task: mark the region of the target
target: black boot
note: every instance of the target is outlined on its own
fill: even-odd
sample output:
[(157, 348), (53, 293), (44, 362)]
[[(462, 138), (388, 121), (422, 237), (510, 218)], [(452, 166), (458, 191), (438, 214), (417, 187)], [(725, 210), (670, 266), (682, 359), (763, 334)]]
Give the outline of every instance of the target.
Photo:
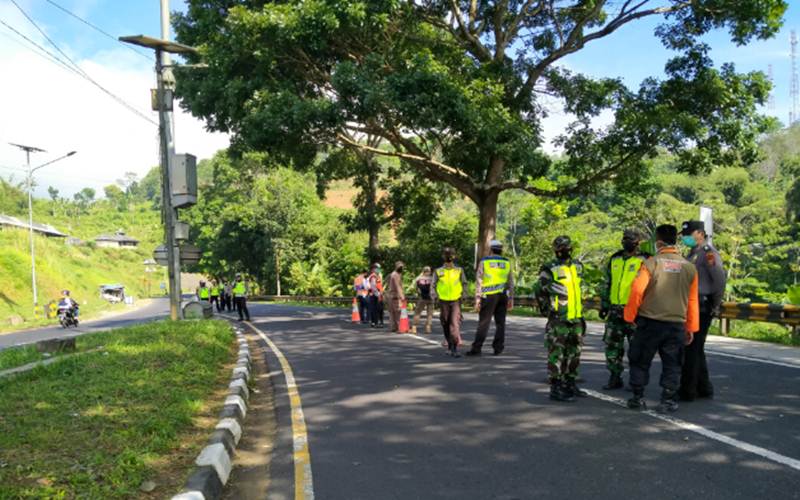
[(677, 401), (677, 393), (674, 391), (670, 391), (664, 390), (662, 393), (660, 403), (656, 409), (661, 413), (672, 413), (678, 410), (679, 405)]
[(566, 382), (565, 390), (573, 396), (582, 397), (587, 397), (588, 393), (577, 386), (575, 380), (571, 380)]
[(634, 393), (634, 396), (628, 400), (627, 405), (628, 409), (641, 410), (646, 410), (647, 406), (642, 394)]
[(624, 384), (620, 375), (611, 373), (609, 380), (607, 384), (603, 386), (603, 390), (613, 390), (623, 388)]
[(575, 402), (574, 396), (570, 392), (566, 391), (560, 382), (551, 382), (551, 388), (549, 398), (552, 400), (562, 402)]

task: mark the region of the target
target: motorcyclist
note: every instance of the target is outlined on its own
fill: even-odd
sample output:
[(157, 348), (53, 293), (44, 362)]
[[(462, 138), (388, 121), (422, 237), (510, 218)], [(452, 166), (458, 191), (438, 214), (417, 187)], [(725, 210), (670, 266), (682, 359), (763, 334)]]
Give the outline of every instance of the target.
[(77, 318), (79, 314), (79, 305), (75, 300), (71, 298), (69, 290), (62, 290), (62, 297), (58, 305), (58, 310), (60, 314), (64, 313), (72, 318)]

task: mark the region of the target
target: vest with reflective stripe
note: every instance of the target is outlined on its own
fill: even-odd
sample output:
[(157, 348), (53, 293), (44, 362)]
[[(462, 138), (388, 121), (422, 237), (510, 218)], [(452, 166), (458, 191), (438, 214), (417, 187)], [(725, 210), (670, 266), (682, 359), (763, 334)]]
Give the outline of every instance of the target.
[(509, 275), (511, 271), (511, 265), (507, 258), (496, 256), (491, 257), (487, 257), (482, 261), (483, 269), (483, 276), (481, 286), (481, 293), (485, 296), (497, 294), (504, 292), (507, 284)]
[(610, 301), (612, 305), (626, 305), (629, 298), (632, 284), (636, 277), (643, 262), (642, 256), (634, 256), (627, 258), (623, 256), (619, 256), (612, 259), (610, 266), (611, 270), (611, 278)]
[(210, 291), (212, 297), (213, 296), (219, 296), (220, 294), (220, 287), (218, 286), (214, 286), (216, 287), (212, 287)]
[(200, 299), (208, 299), (209, 297), (209, 289), (206, 287), (201, 287), (198, 294)]
[(232, 291), (235, 297), (244, 297), (246, 293), (246, 288), (244, 282), (237, 282), (234, 286)]
[[(552, 269), (554, 281), (562, 285), (567, 293), (567, 304), (566, 319), (569, 321), (583, 318), (581, 290), (581, 277), (575, 265), (572, 264), (568, 266), (563, 265), (559, 266), (554, 266)], [(560, 302), (559, 298), (556, 294), (552, 299), (554, 312), (563, 316), (563, 312), (560, 308)]]
[(457, 267), (451, 269), (442, 267), (436, 270), (437, 276), (436, 290), (439, 300), (444, 301), (457, 301), (462, 297), (463, 289), (461, 278), (462, 269)]

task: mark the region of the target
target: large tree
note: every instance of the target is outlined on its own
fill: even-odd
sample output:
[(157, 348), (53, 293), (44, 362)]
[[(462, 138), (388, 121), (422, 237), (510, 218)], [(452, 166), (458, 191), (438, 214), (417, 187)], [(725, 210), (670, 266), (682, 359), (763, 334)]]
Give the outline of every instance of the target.
[[(475, 203), (479, 211), (479, 240), (482, 255), (495, 232), (498, 196), (503, 190), (520, 189), (545, 197), (567, 197), (591, 193), (609, 181), (622, 188), (636, 186), (647, 173), (644, 160), (661, 148), (680, 157), (682, 170), (695, 173), (713, 165), (751, 161), (756, 152), (755, 139), (768, 125), (755, 111), (768, 95), (769, 83), (762, 73), (739, 74), (730, 63), (716, 68), (701, 37), (712, 30), (725, 29), (737, 45), (776, 34), (787, 6), (784, 0), (414, 0), (313, 0), (272, 2), (261, 0), (189, 0), (187, 12), (177, 16), (175, 25), (179, 41), (198, 47), (206, 69), (179, 72), (177, 91), (186, 107), (206, 120), (210, 128), (233, 133), (234, 148), (266, 150), (301, 167), (314, 161), (321, 150), (344, 148), (399, 158), (420, 177), (452, 186)], [(650, 18), (660, 19), (655, 35), (676, 55), (666, 62), (664, 78), (649, 77), (636, 89), (628, 89), (620, 79), (594, 78), (564, 68), (562, 59), (626, 26)], [(542, 120), (549, 112), (543, 98), (555, 98), (575, 120), (556, 139), (565, 159), (553, 162), (542, 150)], [(602, 112), (614, 117), (610, 126), (599, 127), (596, 119)], [(384, 147), (373, 147), (365, 138), (380, 137)], [(615, 52), (607, 57), (624, 60), (629, 54)]]

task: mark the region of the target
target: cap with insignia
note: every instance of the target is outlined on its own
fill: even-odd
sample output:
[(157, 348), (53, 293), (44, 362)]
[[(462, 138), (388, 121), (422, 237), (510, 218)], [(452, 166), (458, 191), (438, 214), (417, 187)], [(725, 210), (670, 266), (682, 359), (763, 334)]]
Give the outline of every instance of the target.
[(695, 220), (691, 220), (689, 221), (684, 221), (681, 226), (681, 235), (688, 235), (692, 234), (696, 230), (705, 231), (705, 225), (703, 221)]

